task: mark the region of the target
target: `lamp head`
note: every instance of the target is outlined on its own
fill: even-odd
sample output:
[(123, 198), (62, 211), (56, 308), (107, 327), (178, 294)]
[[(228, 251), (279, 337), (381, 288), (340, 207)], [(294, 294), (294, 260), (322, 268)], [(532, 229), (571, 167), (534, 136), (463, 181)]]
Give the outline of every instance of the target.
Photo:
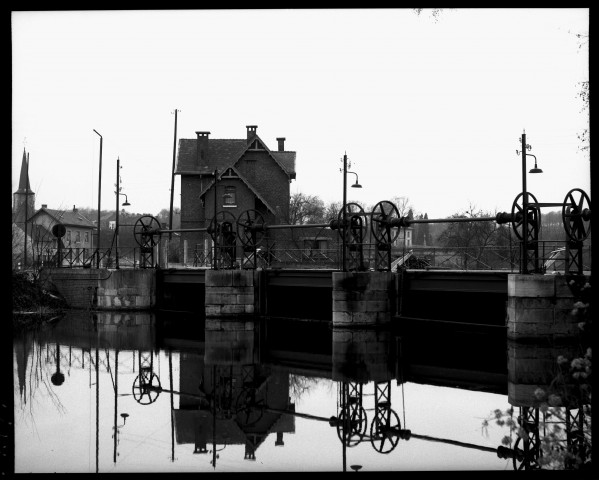
[(529, 173), (543, 173), (542, 169), (538, 168), (537, 168), (536, 164), (535, 167), (530, 170)]
[(129, 202), (125, 201), (122, 205), (123, 206), (130, 206), (131, 204)]
[(362, 188), (362, 187), (358, 182), (356, 179), (356, 183), (352, 185), (352, 188)]

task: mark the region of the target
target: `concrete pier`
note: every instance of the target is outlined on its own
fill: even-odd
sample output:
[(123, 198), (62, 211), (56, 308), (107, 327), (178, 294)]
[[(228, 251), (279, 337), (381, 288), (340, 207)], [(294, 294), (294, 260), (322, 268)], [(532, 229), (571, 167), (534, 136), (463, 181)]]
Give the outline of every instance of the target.
[(258, 288), (260, 271), (246, 270), (207, 270), (205, 274), (205, 310), (206, 318), (215, 317), (224, 317), (229, 318), (249, 316), (259, 313), (256, 304), (259, 300)]
[(568, 285), (566, 277), (559, 275), (513, 274), (508, 276), (507, 323), (507, 338), (514, 340), (537, 340), (542, 338), (557, 339), (569, 339), (577, 337), (580, 333), (577, 319), (572, 313), (576, 299)]
[(391, 315), (393, 288), (395, 284), (393, 272), (333, 272), (332, 277), (333, 293), (333, 327), (377, 327), (390, 325)]

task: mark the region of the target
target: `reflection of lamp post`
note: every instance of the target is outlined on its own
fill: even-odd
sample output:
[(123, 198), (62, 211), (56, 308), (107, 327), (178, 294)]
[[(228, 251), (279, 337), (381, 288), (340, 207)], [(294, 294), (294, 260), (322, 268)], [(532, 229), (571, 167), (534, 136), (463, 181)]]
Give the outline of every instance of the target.
[(100, 223), (101, 201), (101, 184), (102, 162), (102, 150), (103, 136), (94, 129), (93, 131), (100, 136), (99, 164), (99, 169), (98, 192), (98, 201), (97, 224), (97, 243), (96, 247), (97, 253), (97, 257), (96, 268), (100, 268)]
[(535, 167), (528, 172), (530, 173), (542, 173), (541, 169), (537, 168), (537, 161), (536, 156), (526, 153), (526, 149), (531, 147), (526, 144), (526, 135), (524, 132), (521, 137), (522, 153), (522, 168), (523, 212), (522, 248), (521, 261), (521, 273), (525, 274), (528, 273), (528, 197), (526, 181), (526, 155), (531, 156), (535, 158)]
[(363, 188), (358, 182), (358, 177), (357, 173), (353, 172), (348, 172), (347, 167), (347, 156), (348, 155), (344, 154), (343, 161), (343, 199), (342, 210), (343, 214), (342, 219), (343, 223), (342, 224), (343, 231), (342, 240), (342, 270), (346, 272), (346, 232), (347, 224), (346, 226), (347, 218), (346, 212), (347, 196), (347, 173), (352, 173), (356, 175), (356, 183), (352, 185), (352, 188)]
[(115, 242), (116, 246), (115, 251), (115, 268), (119, 270), (118, 249), (119, 220), (119, 195), (125, 195), (125, 202), (121, 205), (125, 206), (129, 206), (130, 204), (127, 199), (127, 195), (120, 192), (120, 158), (117, 158), (117, 168), (116, 189), (115, 193), (116, 199), (116, 209), (115, 232)]
[(51, 377), (51, 381), (53, 385), (58, 386), (62, 385), (63, 384), (65, 379), (64, 374), (60, 372), (60, 348), (58, 344), (56, 346), (56, 371)]

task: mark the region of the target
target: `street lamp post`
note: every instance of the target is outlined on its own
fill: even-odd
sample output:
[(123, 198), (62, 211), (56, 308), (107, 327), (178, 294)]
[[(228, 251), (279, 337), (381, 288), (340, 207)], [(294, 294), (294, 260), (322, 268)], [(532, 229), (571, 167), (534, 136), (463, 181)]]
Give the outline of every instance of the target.
[(531, 169), (529, 173), (542, 173), (541, 169), (537, 168), (537, 161), (536, 156), (526, 153), (526, 149), (530, 147), (526, 143), (526, 135), (524, 132), (521, 137), (522, 159), (522, 171), (523, 219), (522, 242), (521, 265), (521, 273), (525, 274), (528, 273), (528, 250), (529, 246), (528, 241), (528, 196), (526, 178), (526, 156), (532, 156), (535, 160), (535, 166)]
[(97, 242), (96, 249), (97, 255), (96, 268), (100, 268), (100, 234), (101, 226), (100, 228), (101, 206), (101, 195), (102, 155), (102, 150), (103, 138), (101, 134), (94, 129), (93, 131), (100, 137), (99, 163), (99, 169), (98, 192), (98, 201), (97, 224)]
[(123, 193), (120, 193), (120, 158), (117, 158), (117, 167), (116, 190), (115, 192), (116, 196), (116, 208), (115, 231), (115, 268), (119, 270), (118, 242), (119, 228), (119, 196), (124, 194), (125, 198), (125, 202), (121, 205), (125, 206), (129, 206), (130, 204), (127, 199), (127, 195)]
[(363, 188), (358, 182), (358, 177), (357, 173), (348, 171), (347, 159), (347, 155), (344, 153), (343, 162), (343, 193), (342, 216), (342, 226), (343, 230), (342, 241), (342, 271), (347, 271), (346, 266), (346, 232), (347, 224), (346, 226), (347, 218), (346, 206), (347, 204), (347, 173), (351, 173), (356, 175), (356, 183), (352, 185), (352, 188)]

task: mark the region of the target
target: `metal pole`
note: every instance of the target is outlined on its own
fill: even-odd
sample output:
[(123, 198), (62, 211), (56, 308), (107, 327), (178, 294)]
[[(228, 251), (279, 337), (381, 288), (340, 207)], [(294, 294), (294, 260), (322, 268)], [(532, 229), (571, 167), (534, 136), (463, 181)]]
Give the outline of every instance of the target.
[(213, 269), (217, 270), (217, 249), (216, 240), (218, 236), (217, 233), (217, 217), (216, 219), (217, 213), (217, 191), (218, 171), (219, 170), (215, 169), (214, 174), (214, 229), (213, 236), (214, 234), (213, 243), (213, 252), (214, 250), (213, 259)]
[(115, 352), (115, 377), (114, 381), (115, 383), (114, 387), (115, 391), (114, 406), (114, 442), (113, 461), (116, 465), (117, 459), (118, 430), (117, 418), (118, 408), (118, 349)]
[[(170, 207), (169, 220), (169, 229), (172, 229), (173, 205), (174, 188), (175, 168), (176, 147), (177, 133), (177, 114), (178, 110), (176, 108), (175, 111), (174, 135), (173, 152), (172, 170), (171, 183)], [(172, 238), (172, 233), (169, 233), (169, 239)]]
[(94, 129), (93, 131), (100, 136), (99, 164), (99, 169), (98, 192), (98, 201), (97, 224), (97, 243), (96, 247), (97, 253), (97, 257), (96, 268), (100, 268), (100, 233), (101, 229), (100, 225), (101, 211), (101, 196), (102, 162), (102, 158), (103, 136)]
[(523, 225), (522, 242), (521, 265), (521, 273), (525, 274), (528, 273), (528, 204), (526, 180), (526, 135), (524, 132), (521, 137), (522, 159), (522, 180), (523, 202)]
[(116, 184), (116, 212), (115, 235), (115, 241), (116, 245), (115, 252), (115, 268), (119, 270), (118, 251), (118, 244), (119, 222), (119, 194), (120, 186), (119, 188), (120, 182), (120, 158), (117, 157), (117, 161)]
[(342, 206), (343, 212), (342, 221), (343, 219), (342, 230), (343, 234), (342, 235), (342, 271), (346, 272), (346, 192), (347, 184), (346, 186), (347, 164), (347, 156), (348, 155), (344, 154), (343, 161), (343, 202)]

